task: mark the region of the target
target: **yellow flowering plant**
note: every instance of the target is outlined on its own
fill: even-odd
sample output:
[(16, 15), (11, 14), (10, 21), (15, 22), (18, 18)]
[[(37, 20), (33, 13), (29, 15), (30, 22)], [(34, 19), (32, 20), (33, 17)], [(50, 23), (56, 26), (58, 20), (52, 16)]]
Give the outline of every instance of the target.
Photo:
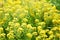
[[(55, 5), (51, 2), (52, 0), (0, 0), (0, 40), (60, 40), (60, 10), (58, 10), (56, 6), (58, 5)], [(57, 0), (54, 0), (55, 1)]]

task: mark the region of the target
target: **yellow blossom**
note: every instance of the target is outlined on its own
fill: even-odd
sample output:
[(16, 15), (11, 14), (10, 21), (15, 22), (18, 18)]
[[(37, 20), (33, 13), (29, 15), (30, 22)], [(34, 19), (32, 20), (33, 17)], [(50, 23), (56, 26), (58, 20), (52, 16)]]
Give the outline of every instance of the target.
[(28, 24), (27, 27), (28, 29), (32, 28), (31, 24)]
[(20, 18), (24, 18), (26, 14), (22, 13), (19, 15)]
[(22, 23), (21, 26), (26, 27), (27, 25), (27, 23)]
[(23, 18), (23, 22), (28, 22), (28, 19), (27, 18)]
[(58, 27), (54, 27), (50, 30), (54, 30), (54, 31), (58, 29)]
[(36, 27), (32, 27), (32, 30), (35, 31), (36, 31)]
[(38, 26), (38, 28), (37, 26), (38, 32), (42, 30), (41, 26)]
[(60, 33), (56, 33), (56, 37), (60, 38)]
[(5, 35), (7, 34), (4, 33), (0, 34), (0, 37), (5, 37)]
[(15, 6), (16, 5), (21, 3), (21, 1), (19, 0), (17, 0), (13, 2)]
[(39, 22), (39, 19), (35, 19), (35, 23)]
[(14, 34), (11, 32), (10, 31), (7, 35), (7, 36), (9, 39), (14, 38)]
[(1, 21), (0, 24), (1, 25), (5, 22), (3, 21)]
[(21, 25), (19, 23), (15, 23), (15, 26), (18, 27)]
[(46, 40), (51, 40), (48, 38), (46, 38)]
[(1, 26), (0, 28), (0, 33), (2, 33), (3, 32), (3, 28)]
[(47, 32), (45, 30), (41, 30), (40, 33), (41, 34), (45, 34)]
[(49, 29), (46, 29), (46, 32), (49, 32)]
[(38, 35), (37, 32), (33, 32), (32, 34), (36, 36)]
[(46, 23), (44, 22), (39, 22), (38, 25), (43, 26), (45, 26)]
[(32, 34), (31, 33), (27, 33), (26, 35), (28, 38), (32, 38)]
[(39, 35), (37, 38), (36, 36), (36, 40), (40, 40), (41, 39)]
[(19, 28), (18, 27), (17, 32), (21, 33), (23, 30), (23, 28)]
[(48, 34), (53, 34), (53, 31), (49, 31)]
[(49, 36), (49, 39), (53, 39), (54, 37), (53, 33), (52, 35)]

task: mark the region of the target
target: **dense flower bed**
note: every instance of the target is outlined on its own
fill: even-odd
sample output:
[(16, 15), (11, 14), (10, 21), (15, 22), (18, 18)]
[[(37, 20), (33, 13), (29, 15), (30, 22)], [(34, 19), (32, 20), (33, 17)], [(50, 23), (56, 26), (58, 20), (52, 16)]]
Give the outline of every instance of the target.
[(55, 8), (57, 7), (50, 2), (51, 1), (44, 0), (0, 0), (0, 40), (60, 40), (60, 11)]

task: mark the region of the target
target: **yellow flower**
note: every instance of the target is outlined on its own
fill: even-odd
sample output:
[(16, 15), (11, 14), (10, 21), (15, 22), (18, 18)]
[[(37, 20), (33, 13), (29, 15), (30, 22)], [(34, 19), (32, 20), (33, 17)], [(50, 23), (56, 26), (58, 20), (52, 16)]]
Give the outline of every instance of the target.
[(47, 32), (45, 30), (41, 30), (40, 33), (41, 34), (45, 34)]
[(58, 20), (57, 23), (60, 24), (60, 20)]
[(56, 37), (60, 38), (60, 33), (56, 33)]
[(35, 17), (35, 15), (33, 11), (32, 12), (32, 8), (30, 8), (30, 15), (33, 17)]
[(1, 26), (0, 28), (0, 33), (2, 33), (3, 32), (3, 28)]
[(58, 27), (54, 27), (50, 30), (54, 30), (54, 31), (58, 29)]
[(35, 19), (35, 23), (39, 22), (39, 19)]
[(53, 34), (53, 31), (49, 31), (48, 34)]
[(60, 27), (58, 29), (60, 32)]
[(9, 33), (14, 33), (13, 29), (12, 31), (11, 29)]
[(46, 12), (48, 12), (51, 8), (52, 7), (51, 4), (50, 4), (46, 2), (45, 4), (44, 2), (44, 9), (42, 9)]
[(28, 8), (25, 9), (24, 7), (25, 11), (24, 9), (24, 13), (26, 13), (27, 15), (28, 11), (29, 10), (25, 10)]
[(15, 17), (17, 16), (16, 13), (13, 13), (12, 16)]
[(7, 0), (8, 4), (13, 4), (13, 0)]
[(13, 22), (9, 22), (9, 25), (13, 25), (14, 23)]
[(1, 21), (0, 24), (1, 25), (5, 22), (3, 21)]
[(46, 38), (46, 40), (51, 40), (48, 38)]
[(41, 37), (46, 38), (47, 38), (47, 35), (46, 34), (42, 34)]
[(37, 38), (36, 36), (36, 40), (40, 40), (41, 39), (39, 35)]
[(31, 33), (35, 36), (39, 35), (36, 33), (38, 32), (36, 32)]
[(9, 39), (14, 38), (14, 35), (12, 31), (8, 33), (7, 36)]
[(32, 30), (35, 31), (36, 31), (36, 27), (32, 27)]
[(57, 27), (53, 27), (52, 30), (60, 30), (60, 27), (58, 25)]
[(1, 35), (0, 33), (0, 37), (5, 37), (5, 33), (2, 33)]
[(28, 19), (27, 18), (23, 18), (23, 22), (28, 22)]
[(49, 32), (49, 29), (46, 29), (46, 32)]
[(9, 27), (8, 26), (5, 30), (9, 31)]
[(35, 14), (38, 16), (41, 14), (37, 13)]
[(26, 27), (27, 25), (27, 23), (22, 23), (21, 26)]
[(32, 34), (31, 33), (27, 33), (26, 35), (28, 38), (32, 38)]
[(17, 32), (21, 33), (23, 30), (23, 28), (19, 28), (18, 27)]
[(58, 24), (58, 20), (54, 19), (52, 20), (53, 24)]
[(22, 2), (19, 0), (15, 1), (14, 0), (14, 5), (20, 4)]
[(39, 33), (42, 29), (41, 26), (38, 26), (37, 28)]
[(28, 29), (32, 28), (31, 24), (28, 24), (27, 27)]
[(41, 3), (39, 2), (35, 2), (34, 4), (34, 8), (39, 9), (40, 8), (39, 4)]
[(15, 26), (18, 27), (21, 25), (19, 23), (15, 23)]
[(52, 11), (55, 12), (57, 11), (55, 4), (52, 8)]
[(21, 34), (23, 32), (23, 28), (18, 28), (17, 31), (17, 33)]
[(27, 14), (21, 13), (19, 16), (20, 18), (24, 18), (26, 15)]
[(54, 37), (53, 33), (52, 35), (49, 36), (49, 39), (53, 39)]
[(46, 23), (44, 22), (39, 22), (38, 25), (43, 26), (45, 26)]
[(13, 30), (14, 27), (10, 26), (12, 27), (8, 28), (7, 32), (8, 31)]
[(14, 17), (13, 22), (17, 22), (18, 20), (19, 19)]

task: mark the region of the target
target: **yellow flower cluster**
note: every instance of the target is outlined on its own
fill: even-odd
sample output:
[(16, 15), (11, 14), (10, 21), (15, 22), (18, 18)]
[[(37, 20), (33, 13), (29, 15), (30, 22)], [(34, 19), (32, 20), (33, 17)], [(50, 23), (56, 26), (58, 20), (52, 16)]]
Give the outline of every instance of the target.
[(14, 34), (13, 31), (10, 31), (7, 35), (8, 39), (10, 39), (14, 38)]
[(60, 40), (60, 11), (55, 8), (57, 7), (50, 2), (51, 1), (44, 0), (0, 0), (0, 40)]

